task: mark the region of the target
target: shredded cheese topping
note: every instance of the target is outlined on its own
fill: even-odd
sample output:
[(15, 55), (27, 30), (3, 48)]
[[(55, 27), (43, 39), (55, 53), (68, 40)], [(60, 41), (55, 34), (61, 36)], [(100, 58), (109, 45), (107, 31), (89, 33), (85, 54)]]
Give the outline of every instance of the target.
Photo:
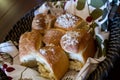
[(59, 25), (65, 28), (68, 28), (74, 26), (75, 24), (79, 19), (79, 18), (71, 14), (66, 13), (66, 14), (59, 16), (56, 21)]
[(80, 36), (79, 32), (73, 31), (69, 31), (62, 37), (62, 41), (65, 48), (66, 47), (72, 45), (76, 45), (78, 42), (79, 44), (78, 39), (79, 35)]

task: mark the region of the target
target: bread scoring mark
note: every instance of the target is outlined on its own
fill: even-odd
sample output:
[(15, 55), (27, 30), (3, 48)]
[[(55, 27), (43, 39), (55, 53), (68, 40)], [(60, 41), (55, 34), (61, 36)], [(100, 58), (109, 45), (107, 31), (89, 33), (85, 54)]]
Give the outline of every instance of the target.
[(65, 48), (71, 45), (77, 45), (75, 44), (79, 43), (78, 38), (80, 36), (79, 32), (73, 31), (69, 31), (62, 37), (62, 41)]
[(56, 21), (59, 25), (65, 28), (68, 28), (74, 26), (79, 19), (78, 17), (68, 13), (65, 14), (60, 16), (59, 16)]

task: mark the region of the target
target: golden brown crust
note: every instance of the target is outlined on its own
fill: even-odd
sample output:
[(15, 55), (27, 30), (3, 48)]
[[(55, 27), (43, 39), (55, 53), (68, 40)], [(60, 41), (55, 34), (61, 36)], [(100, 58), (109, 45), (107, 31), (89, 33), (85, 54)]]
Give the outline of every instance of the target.
[[(52, 71), (50, 72), (53, 72), (52, 75), (49, 75), (48, 78), (52, 78), (52, 77), (56, 80), (60, 80), (66, 72), (68, 69), (69, 65), (69, 61), (68, 57), (65, 53), (60, 47), (56, 46), (47, 46), (40, 49), (40, 54), (38, 54), (39, 58), (43, 58), (49, 65)], [(44, 65), (46, 65), (45, 63)]]
[(61, 29), (60, 29), (52, 28), (54, 29), (50, 29), (45, 32), (45, 34), (43, 38), (43, 42), (47, 45), (52, 45), (50, 44), (55, 45), (59, 45), (60, 47), (60, 41), (61, 37), (65, 34), (65, 31)]
[(34, 58), (33, 60), (34, 56), (32, 56), (34, 52), (35, 54), (40, 47), (41, 47), (42, 41), (42, 37), (39, 32), (40, 31), (33, 31), (29, 32), (25, 32), (25, 33), (21, 35), (19, 42), (19, 55), (21, 63), (24, 64), (24, 63), (27, 64), (27, 61), (23, 59), (26, 57), (26, 60), (28, 56), (28, 62), (30, 58), (31, 63), (34, 63)]
[(56, 17), (50, 14), (40, 14), (36, 15), (33, 19), (32, 24), (32, 29), (38, 30), (42, 33), (44, 33), (45, 30), (49, 29), (54, 26), (54, 23), (56, 19)]
[(92, 59), (95, 55), (97, 49), (96, 46), (95, 41), (92, 37), (88, 40), (90, 41), (87, 41), (88, 46), (83, 54), (84, 59), (85, 63), (87, 61), (88, 57), (92, 57)]
[(83, 30), (85, 29), (81, 30), (80, 32), (82, 36), (81, 35), (81, 40), (79, 44), (79, 51), (78, 52), (82, 51), (85, 47), (86, 49), (87, 44), (88, 46), (89, 41), (92, 37), (90, 33), (87, 32), (87, 30)]

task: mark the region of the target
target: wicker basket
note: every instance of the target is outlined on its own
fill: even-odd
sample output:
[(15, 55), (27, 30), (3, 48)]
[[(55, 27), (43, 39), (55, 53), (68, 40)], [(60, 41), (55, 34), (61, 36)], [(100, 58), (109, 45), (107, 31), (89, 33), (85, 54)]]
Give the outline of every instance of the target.
[[(113, 69), (115, 64), (120, 58), (120, 22), (119, 24), (120, 20), (120, 15), (116, 13), (116, 7), (114, 7), (114, 4), (110, 14), (110, 20), (109, 29), (110, 33), (108, 46), (107, 50), (107, 54), (106, 58), (107, 57), (104, 61), (100, 63), (95, 71), (91, 73), (89, 77), (88, 76), (88, 80), (107, 80), (108, 75), (109, 73), (112, 69), (112, 67)], [(4, 41), (6, 41), (10, 40), (18, 42), (21, 35), (22, 34), (27, 31), (30, 31), (31, 29), (31, 25), (34, 15), (34, 11), (41, 5), (39, 5), (37, 6), (24, 15), (13, 27), (8, 33), (9, 34), (5, 37)], [(113, 14), (114, 12), (115, 16)]]

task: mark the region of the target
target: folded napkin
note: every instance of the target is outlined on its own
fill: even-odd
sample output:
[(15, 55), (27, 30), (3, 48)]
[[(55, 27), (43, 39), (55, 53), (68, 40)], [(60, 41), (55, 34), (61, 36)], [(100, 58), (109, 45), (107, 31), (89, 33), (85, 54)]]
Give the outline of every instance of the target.
[(88, 58), (85, 65), (84, 66), (77, 75), (75, 79), (76, 80), (86, 80), (87, 78), (90, 74), (91, 73), (95, 70), (98, 64), (99, 63), (105, 59), (105, 57), (100, 57), (99, 59), (93, 58), (95, 59), (91, 58)]
[[(39, 73), (34, 69), (33, 69), (26, 67), (20, 65), (18, 54), (18, 50), (15, 45), (14, 42), (10, 41), (8, 41), (0, 44), (0, 54), (3, 55), (7, 53), (8, 55), (6, 56), (11, 56), (12, 57), (10, 58), (8, 57), (7, 57), (9, 61), (10, 59), (11, 61), (11, 58), (13, 59), (12, 65), (11, 63), (12, 62), (8, 61), (6, 62), (5, 60), (1, 59), (2, 58), (4, 57), (2, 57), (0, 59), (0, 68), (6, 73), (8, 77), (13, 78), (9, 80), (20, 80), (18, 79), (22, 80), (20, 79), (25, 80), (48, 80), (43, 78), (39, 75)], [(7, 62), (11, 62), (9, 63)]]
[(42, 78), (36, 70), (29, 68), (16, 64), (10, 65), (12, 64), (6, 63), (3, 64), (8, 66), (8, 67), (3, 69), (7, 75), (8, 76), (12, 78), (12, 80), (48, 80), (43, 78)]
[(98, 64), (99, 63), (105, 59), (105, 57), (102, 57), (98, 59), (94, 58), (94, 59), (92, 58), (88, 58), (85, 64), (82, 69), (78, 72), (77, 72), (73, 70), (69, 70), (62, 79), (63, 80), (68, 80), (66, 79), (75, 80), (86, 80), (87, 78), (90, 74), (91, 73), (95, 70)]
[(18, 53), (18, 50), (15, 45), (15, 43), (11, 41), (6, 41), (8, 42), (1, 43), (0, 46), (0, 52), (4, 53), (8, 53), (12, 58), (13, 60), (13, 64), (20, 64), (19, 59), (18, 55), (17, 57)]

